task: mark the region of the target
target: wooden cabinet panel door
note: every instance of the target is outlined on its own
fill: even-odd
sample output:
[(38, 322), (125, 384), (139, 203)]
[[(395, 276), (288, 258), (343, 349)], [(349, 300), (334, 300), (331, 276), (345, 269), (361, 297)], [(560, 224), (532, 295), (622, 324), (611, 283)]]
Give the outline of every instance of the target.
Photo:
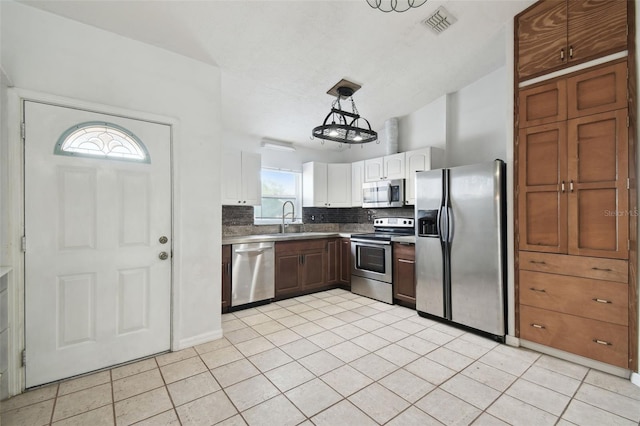
[(325, 286), (326, 254), (325, 250), (316, 250), (312, 251), (306, 251), (302, 256), (301, 280), (302, 288), (303, 289)]
[(627, 43), (627, 1), (577, 0), (568, 0), (568, 45), (569, 61), (584, 61), (618, 51), (625, 50)]
[(566, 120), (567, 116), (567, 102), (566, 81), (565, 79), (521, 90), (519, 93), (519, 120), (518, 127), (522, 128), (557, 122)]
[(567, 205), (566, 188), (567, 182), (566, 153), (566, 124), (561, 122), (553, 124), (522, 129), (518, 138), (518, 166), (519, 186), (518, 190), (519, 246), (521, 250), (526, 250), (559, 253), (567, 253)]
[(340, 275), (339, 279), (341, 283), (346, 284), (350, 284), (351, 278), (351, 244), (350, 239), (346, 238), (342, 238), (340, 242)]
[(545, 72), (551, 69), (560, 67), (567, 62), (566, 46), (567, 42), (567, 6), (565, 0), (551, 0), (540, 3), (518, 18), (517, 24), (518, 48), (518, 74), (521, 79)]
[(301, 288), (298, 269), (301, 262), (301, 257), (297, 254), (285, 254), (276, 256), (275, 279), (275, 296), (277, 297), (297, 292)]
[(393, 280), (394, 294), (394, 298), (408, 303), (415, 307), (416, 299), (415, 262), (415, 245), (405, 245), (394, 242), (394, 261), (393, 270), (394, 276)]
[(326, 245), (327, 243), (327, 267), (326, 284), (333, 284), (338, 281), (339, 267), (339, 239), (328, 239)]
[(626, 124), (627, 110), (623, 109), (570, 120), (568, 125), (569, 192), (569, 254), (599, 257), (628, 259), (629, 220), (629, 211), (627, 181), (628, 175), (628, 136)]
[(569, 102), (567, 106), (569, 119), (609, 111), (626, 108), (627, 104), (627, 66), (625, 61), (614, 65), (585, 72), (567, 79), (567, 91)]
[(221, 306), (224, 312), (230, 305), (231, 285), (231, 245), (222, 245), (222, 273)]

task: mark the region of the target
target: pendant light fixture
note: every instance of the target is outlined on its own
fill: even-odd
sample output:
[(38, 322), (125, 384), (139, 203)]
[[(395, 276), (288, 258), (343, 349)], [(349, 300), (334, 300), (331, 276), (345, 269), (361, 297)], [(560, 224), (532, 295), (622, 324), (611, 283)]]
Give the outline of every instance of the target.
[[(377, 141), (377, 133), (371, 129), (370, 123), (364, 118), (360, 116), (354, 102), (352, 95), (360, 86), (342, 79), (342, 81), (327, 93), (336, 95), (336, 99), (332, 103), (331, 110), (325, 119), (322, 125), (315, 127), (312, 131), (312, 137), (335, 142), (347, 144), (360, 144)], [(341, 105), (341, 99), (350, 99), (353, 112), (343, 111)]]
[(412, 8), (416, 8), (424, 4), (428, 0), (367, 0), (367, 2), (372, 8), (381, 10), (383, 12), (404, 12)]

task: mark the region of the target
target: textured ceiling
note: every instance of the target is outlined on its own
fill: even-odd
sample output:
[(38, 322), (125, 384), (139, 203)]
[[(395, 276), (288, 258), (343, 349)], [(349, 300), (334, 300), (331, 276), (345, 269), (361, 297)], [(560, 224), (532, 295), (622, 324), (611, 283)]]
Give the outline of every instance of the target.
[[(329, 110), (333, 99), (325, 92), (343, 77), (364, 86), (353, 96), (360, 113), (370, 121), (374, 129), (380, 129), (387, 118), (406, 115), (445, 94), (454, 92), (506, 63), (505, 24), (534, 0), (468, 1), (445, 1), (429, 0), (425, 5), (404, 13), (384, 13), (370, 8), (364, 0), (315, 1), (311, 0), (155, 1), (48, 0), (23, 3), (217, 66), (222, 70), (222, 96), (223, 124), (226, 129), (254, 135), (320, 147), (318, 141), (310, 142), (311, 129), (320, 124)], [(420, 22), (442, 5), (459, 20), (442, 34), (436, 35)], [(324, 149), (338, 148), (336, 143), (326, 143)]]

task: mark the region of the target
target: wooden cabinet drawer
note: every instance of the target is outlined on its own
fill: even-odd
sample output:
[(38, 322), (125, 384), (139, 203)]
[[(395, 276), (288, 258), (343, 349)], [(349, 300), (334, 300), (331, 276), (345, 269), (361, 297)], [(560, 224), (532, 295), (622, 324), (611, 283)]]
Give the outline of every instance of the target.
[(393, 242), (393, 253), (394, 257), (402, 258), (409, 260), (415, 260), (415, 244)]
[(569, 119), (609, 111), (627, 108), (627, 66), (625, 61), (617, 64), (581, 73), (567, 79), (568, 107), (567, 115)]
[(309, 240), (287, 241), (279, 241), (275, 243), (275, 254), (293, 253), (297, 253), (301, 252), (305, 250), (310, 250), (325, 249), (328, 239), (313, 239)]
[(582, 277), (624, 283), (628, 283), (628, 261), (624, 260), (579, 256), (543, 253), (523, 251), (519, 251), (519, 269)]
[(519, 274), (520, 291), (519, 292), (521, 304), (603, 321), (628, 326), (628, 288), (627, 284), (569, 276), (521, 270)]
[(520, 306), (520, 338), (552, 347), (624, 368), (628, 368), (628, 327), (555, 312), (524, 305)]

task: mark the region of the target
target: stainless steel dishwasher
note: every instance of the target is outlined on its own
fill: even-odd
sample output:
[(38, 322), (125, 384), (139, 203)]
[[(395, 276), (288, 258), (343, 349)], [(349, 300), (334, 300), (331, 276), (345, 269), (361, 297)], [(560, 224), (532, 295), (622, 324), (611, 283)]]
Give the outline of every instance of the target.
[(258, 243), (232, 244), (232, 257), (232, 283), (231, 306), (233, 307), (270, 299), (274, 297), (274, 242), (262, 242)]

